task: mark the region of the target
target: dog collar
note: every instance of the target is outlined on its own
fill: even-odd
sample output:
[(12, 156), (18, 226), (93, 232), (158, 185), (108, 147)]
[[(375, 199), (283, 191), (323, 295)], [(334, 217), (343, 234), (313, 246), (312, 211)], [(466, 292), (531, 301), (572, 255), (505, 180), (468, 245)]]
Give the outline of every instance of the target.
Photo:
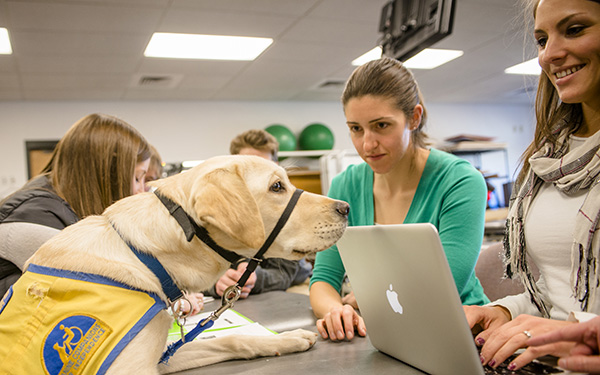
[(159, 194), (155, 189), (154, 193), (168, 210), (170, 214), (174, 217), (184, 232), (187, 241), (190, 242), (195, 235), (202, 241), (210, 247), (222, 257), (231, 263), (234, 264), (240, 261), (243, 257), (232, 251), (223, 248), (216, 243), (210, 236), (205, 228), (197, 224), (185, 211), (181, 206), (163, 195)]
[(154, 193), (177, 222), (185, 234), (185, 238), (189, 243), (194, 237), (194, 235), (225, 259), (230, 263), (234, 264), (240, 261), (243, 257), (232, 251), (223, 248), (216, 243), (210, 236), (205, 228), (197, 224), (183, 208), (179, 205), (163, 195), (159, 194), (156, 189)]

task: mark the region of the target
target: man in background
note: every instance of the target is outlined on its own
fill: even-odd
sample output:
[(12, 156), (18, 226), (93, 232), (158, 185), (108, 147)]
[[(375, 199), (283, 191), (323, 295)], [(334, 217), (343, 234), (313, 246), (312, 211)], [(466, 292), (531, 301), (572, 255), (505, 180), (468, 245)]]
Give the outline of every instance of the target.
[[(255, 294), (277, 290), (287, 290), (290, 286), (303, 283), (312, 273), (312, 266), (303, 259), (299, 261), (294, 261), (277, 258), (271, 258), (263, 260), (242, 288), (241, 298), (246, 298), (251, 294)], [(258, 129), (253, 129), (240, 134), (231, 141), (230, 148), (230, 154), (253, 155), (278, 163), (277, 156), (279, 145), (275, 137), (264, 130)], [(215, 297), (221, 297), (226, 288), (236, 283), (245, 271), (248, 261), (244, 260), (228, 270), (207, 293)]]

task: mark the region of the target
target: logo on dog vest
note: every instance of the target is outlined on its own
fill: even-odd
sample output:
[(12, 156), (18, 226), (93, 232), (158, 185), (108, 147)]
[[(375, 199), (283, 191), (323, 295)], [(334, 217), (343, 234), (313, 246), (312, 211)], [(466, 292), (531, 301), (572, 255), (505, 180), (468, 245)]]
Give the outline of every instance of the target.
[(70, 374), (81, 374), (94, 353), (99, 349), (103, 341), (109, 336), (112, 331), (105, 323), (95, 318), (84, 315), (74, 315), (66, 318), (57, 323), (52, 329), (43, 342), (42, 354), (45, 372), (49, 375)]

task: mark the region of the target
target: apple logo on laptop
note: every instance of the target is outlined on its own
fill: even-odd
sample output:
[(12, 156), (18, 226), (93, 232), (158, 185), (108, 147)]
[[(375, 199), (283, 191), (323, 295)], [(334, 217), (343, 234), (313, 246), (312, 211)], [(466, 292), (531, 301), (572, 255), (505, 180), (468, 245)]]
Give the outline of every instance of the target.
[(386, 290), (386, 293), (388, 301), (391, 307), (395, 313), (402, 314), (403, 312), (403, 308), (398, 299), (398, 294), (393, 289), (392, 284), (390, 284), (389, 290)]

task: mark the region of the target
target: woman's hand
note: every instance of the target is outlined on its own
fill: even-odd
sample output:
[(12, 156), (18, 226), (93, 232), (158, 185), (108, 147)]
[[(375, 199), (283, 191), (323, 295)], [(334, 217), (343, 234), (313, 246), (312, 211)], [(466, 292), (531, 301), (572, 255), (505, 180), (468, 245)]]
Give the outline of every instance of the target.
[(560, 356), (568, 353), (575, 344), (569, 343), (563, 343), (560, 345), (541, 347), (527, 347), (527, 341), (531, 337), (553, 331), (574, 323), (570, 322), (549, 319), (527, 315), (519, 315), (518, 317), (496, 329), (484, 339), (480, 354), (482, 364), (495, 368), (521, 348), (527, 348), (524, 352), (517, 356), (512, 362), (508, 364), (508, 370), (514, 371), (524, 366), (536, 358), (549, 354)]
[(317, 328), (321, 336), (325, 339), (331, 339), (332, 341), (348, 339), (346, 340), (352, 340), (356, 331), (361, 336), (366, 336), (366, 327), (362, 318), (351, 305), (345, 304), (339, 307), (334, 308), (321, 319), (317, 320)]
[(469, 326), (474, 333), (479, 333), (475, 339), (476, 343), (480, 346), (484, 343), (494, 330), (511, 320), (510, 313), (504, 308), (500, 306), (463, 306), (463, 307)]
[(343, 304), (347, 304), (353, 307), (354, 309), (358, 310), (358, 305), (353, 291), (352, 291), (342, 298), (342, 302)]
[[(237, 269), (228, 269), (225, 273), (217, 282), (215, 286), (216, 293), (221, 297), (224, 293), (224, 292), (228, 287), (237, 283), (245, 271), (247, 267), (248, 263), (244, 262), (238, 265)], [(253, 272), (249, 277), (246, 283), (241, 290), (240, 298), (244, 299), (248, 297), (255, 284), (257, 280), (256, 272)]]
[(563, 344), (567, 343), (573, 343), (570, 351), (566, 354), (561, 355), (558, 363), (560, 367), (574, 372), (595, 373), (600, 373), (600, 316), (587, 322), (574, 324), (552, 331), (546, 334), (533, 336), (527, 343), (530, 349), (535, 349), (544, 352), (555, 353), (564, 350)]
[(203, 307), (203, 299), (204, 295), (201, 293), (191, 293), (183, 292), (183, 298), (176, 301), (174, 309), (182, 315), (189, 315), (187, 316), (195, 315), (202, 311)]

